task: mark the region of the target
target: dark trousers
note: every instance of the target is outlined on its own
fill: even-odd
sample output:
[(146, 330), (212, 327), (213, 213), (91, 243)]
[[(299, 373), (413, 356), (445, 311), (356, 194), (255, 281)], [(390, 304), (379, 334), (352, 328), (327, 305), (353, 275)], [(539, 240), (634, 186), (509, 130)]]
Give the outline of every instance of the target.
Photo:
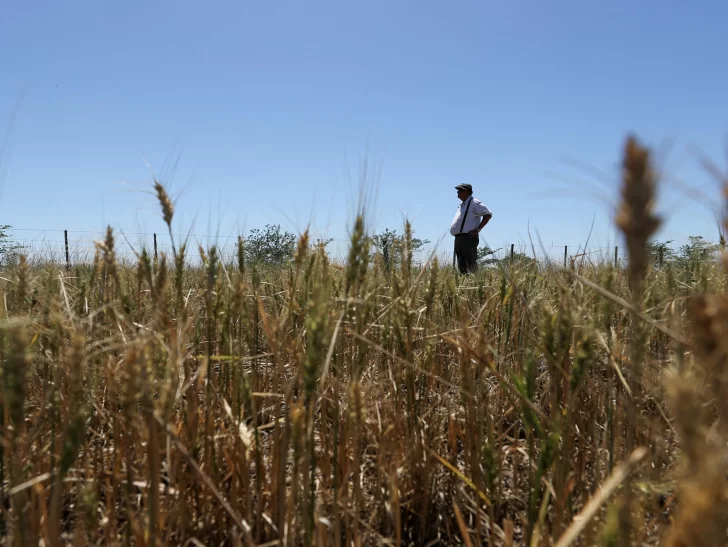
[(474, 273), (477, 269), (477, 249), (479, 242), (479, 237), (468, 234), (456, 236), (454, 248), (457, 261), (458, 269), (461, 274)]

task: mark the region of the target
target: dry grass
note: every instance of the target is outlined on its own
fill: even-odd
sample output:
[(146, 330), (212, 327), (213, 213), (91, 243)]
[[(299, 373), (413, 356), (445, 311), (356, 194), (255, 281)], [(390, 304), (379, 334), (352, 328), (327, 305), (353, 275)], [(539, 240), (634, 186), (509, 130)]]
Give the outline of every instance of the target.
[[(215, 248), (199, 249), (202, 266), (191, 266), (184, 243), (157, 262), (143, 251), (135, 268), (117, 262), (110, 229), (92, 265), (63, 271), (49, 265), (20, 264), (3, 274), (0, 478), (0, 534), (6, 544), (203, 545), (552, 545), (643, 545), (724, 545), (728, 520), (725, 459), (728, 390), (726, 274), (720, 264), (702, 264), (698, 272), (652, 270), (639, 253), (658, 221), (650, 209), (656, 184), (649, 166), (649, 153), (631, 139), (626, 149), (622, 216), (632, 267), (625, 272), (606, 265), (576, 264), (578, 271), (514, 264), (462, 280), (434, 263), (421, 270), (412, 267), (410, 250), (403, 249), (404, 262), (389, 270), (371, 258), (362, 218), (355, 224), (347, 267), (331, 266), (323, 249), (302, 236), (293, 262), (285, 268), (267, 269), (245, 263), (241, 239), (239, 261), (224, 263)], [(155, 185), (165, 221), (171, 228), (174, 209), (162, 185)]]

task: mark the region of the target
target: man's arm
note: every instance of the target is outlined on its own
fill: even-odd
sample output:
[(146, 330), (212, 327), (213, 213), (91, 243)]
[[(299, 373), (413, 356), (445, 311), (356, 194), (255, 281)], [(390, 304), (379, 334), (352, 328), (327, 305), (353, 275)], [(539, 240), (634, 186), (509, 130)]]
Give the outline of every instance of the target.
[(470, 233), (477, 237), (478, 234), (484, 227), (489, 221), (492, 217), (492, 213), (480, 200), (474, 199), (473, 202), (473, 206), (474, 214), (477, 216), (483, 217), (478, 227)]
[(479, 233), (492, 217), (492, 213), (488, 212), (487, 214), (483, 215), (482, 219), (478, 227), (474, 230), (470, 232), (473, 236), (473, 237), (477, 237)]
[(477, 229), (478, 233), (479, 232), (485, 227), (492, 217), (492, 213), (488, 212), (487, 214), (483, 216), (480, 224)]

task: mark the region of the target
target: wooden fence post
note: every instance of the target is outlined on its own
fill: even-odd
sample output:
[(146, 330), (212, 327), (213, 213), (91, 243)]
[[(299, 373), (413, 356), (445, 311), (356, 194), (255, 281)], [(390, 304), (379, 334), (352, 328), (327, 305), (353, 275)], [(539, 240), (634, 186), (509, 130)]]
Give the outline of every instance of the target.
[(65, 249), (66, 265), (66, 269), (70, 269), (70, 259), (69, 250), (68, 235), (68, 231), (64, 230)]
[(153, 234), (154, 254), (154, 259), (156, 263), (158, 259), (157, 241), (157, 237), (156, 233)]
[(568, 248), (567, 244), (566, 246), (565, 244), (564, 251), (564, 268), (566, 268), (567, 264)]
[(614, 264), (615, 268), (618, 268), (618, 246), (615, 246), (614, 255)]
[(510, 255), (510, 259), (512, 263), (514, 256), (514, 244), (511, 244)]

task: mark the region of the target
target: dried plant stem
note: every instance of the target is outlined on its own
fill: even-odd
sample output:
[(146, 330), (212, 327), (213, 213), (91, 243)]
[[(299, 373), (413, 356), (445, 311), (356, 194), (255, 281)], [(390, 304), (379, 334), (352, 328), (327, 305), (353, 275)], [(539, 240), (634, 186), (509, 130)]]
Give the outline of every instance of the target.
[(203, 484), (217, 500), (233, 521), (243, 533), (249, 546), (255, 545), (250, 534), (252, 529), (248, 523), (234, 510), (226, 499), (222, 495), (207, 475), (202, 470), (186, 448), (171, 429), (168, 424), (165, 424), (159, 417), (155, 416), (154, 418), (158, 424), (162, 427), (180, 453), (184, 456), (188, 463), (195, 471), (199, 479)]
[(607, 480), (600, 488), (597, 494), (592, 497), (580, 512), (579, 514), (575, 516), (572, 523), (569, 527), (561, 536), (556, 543), (556, 547), (568, 547), (574, 543), (597, 513), (601, 507), (630, 475), (636, 470), (648, 454), (648, 450), (643, 447), (639, 447), (621, 464), (615, 469)]

